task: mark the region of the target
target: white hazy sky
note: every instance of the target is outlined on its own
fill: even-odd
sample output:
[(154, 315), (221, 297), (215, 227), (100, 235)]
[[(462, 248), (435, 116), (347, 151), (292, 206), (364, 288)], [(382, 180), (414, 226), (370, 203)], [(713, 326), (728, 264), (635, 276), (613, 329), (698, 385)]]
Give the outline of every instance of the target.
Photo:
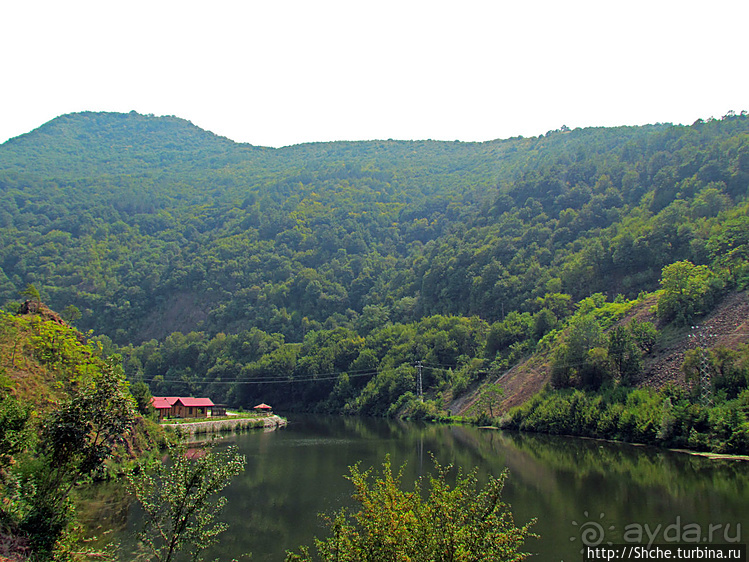
[(560, 127), (632, 125), (661, 122), (685, 123), (749, 109), (749, 0), (627, 0), (456, 0), (452, 2), (399, 0), (200, 0), (95, 0), (0, 0), (0, 142), (31, 130), (61, 114), (87, 110), (149, 113), (184, 117), (199, 126), (239, 142), (273, 147), (312, 141), (379, 139), (428, 139), (478, 141), (522, 135), (535, 136)]

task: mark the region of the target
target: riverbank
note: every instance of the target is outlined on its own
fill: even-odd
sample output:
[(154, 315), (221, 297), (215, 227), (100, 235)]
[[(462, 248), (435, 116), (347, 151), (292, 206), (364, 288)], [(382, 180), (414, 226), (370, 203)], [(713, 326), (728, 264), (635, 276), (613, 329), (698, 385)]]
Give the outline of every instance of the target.
[(275, 429), (286, 426), (287, 420), (275, 414), (261, 417), (241, 418), (225, 418), (217, 420), (206, 420), (193, 422), (177, 423), (165, 423), (159, 424), (163, 427), (180, 431), (189, 435), (193, 435), (213, 433), (237, 433), (252, 429)]
[[(749, 455), (717, 453), (679, 448), (673, 448), (663, 447), (656, 444), (646, 444), (613, 439), (567, 434), (555, 434), (556, 437), (595, 441), (623, 445), (628, 445), (634, 447), (649, 447), (654, 449), (698, 456), (714, 460), (730, 460), (749, 461)], [(549, 433), (539, 432), (524, 432), (520, 430), (510, 429), (494, 426), (477, 426), (477, 429), (482, 430), (504, 431), (542, 435), (553, 435)]]
[[(233, 482), (222, 518), (229, 525), (228, 538), (205, 555), (205, 560), (230, 560), (251, 551), (253, 561), (283, 561), (286, 550), (295, 550), (322, 534), (318, 512), (334, 513), (349, 504), (354, 487), (345, 477), (356, 464), (378, 476), (386, 455), (390, 455), (393, 468), (405, 466), (400, 484), (408, 491), (416, 480), (435, 472), (430, 453), (442, 464), (452, 464), (466, 472), (478, 467), (479, 482), (508, 468), (510, 472), (501, 500), (511, 505), (515, 522), (539, 521), (532, 529), (543, 538), (527, 542), (533, 557), (528, 560), (581, 560), (582, 524), (594, 521), (600, 523), (606, 534), (603, 542), (622, 540), (623, 528), (639, 524), (645, 537), (645, 522), (653, 534), (660, 523), (660, 541), (664, 529), (677, 522), (683, 534), (699, 524), (706, 534), (714, 524), (714, 537), (722, 537), (730, 521), (729, 538), (736, 536), (736, 524), (746, 520), (746, 503), (749, 499), (749, 477), (743, 466), (646, 447), (527, 433), (481, 430), (469, 425), (411, 423), (393, 419), (289, 413), (287, 428), (265, 434), (262, 430), (249, 431), (218, 443), (218, 447), (233, 446), (248, 459), (248, 469)], [(647, 496), (648, 501), (633, 501)]]

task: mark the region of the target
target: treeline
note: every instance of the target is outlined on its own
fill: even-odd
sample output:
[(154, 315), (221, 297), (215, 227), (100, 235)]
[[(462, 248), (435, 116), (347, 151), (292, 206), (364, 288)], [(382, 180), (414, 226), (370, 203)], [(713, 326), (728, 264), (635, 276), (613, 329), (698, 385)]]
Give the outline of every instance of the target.
[[(502, 428), (560, 435), (581, 436), (719, 453), (749, 454), (749, 393), (746, 389), (746, 368), (731, 375), (741, 379), (742, 393), (728, 400), (723, 393), (715, 406), (707, 406), (699, 402), (699, 398), (677, 387), (670, 387), (664, 390), (615, 388), (610, 387), (601, 392), (574, 390), (551, 392), (538, 395), (512, 413), (502, 424)], [(741, 355), (746, 363), (746, 348)], [(722, 376), (717, 384), (726, 384)]]
[[(637, 382), (656, 327), (646, 322), (618, 324), (627, 311), (658, 289), (658, 322), (683, 325), (708, 312), (727, 291), (745, 290), (749, 276), (749, 116), (743, 112), (684, 126), (667, 125), (551, 131), (544, 136), (482, 143), (389, 141), (321, 143), (274, 149), (237, 145), (175, 118), (88, 113), (62, 117), (0, 147), (0, 296), (10, 300), (31, 283), (54, 309), (66, 310), (82, 329), (94, 329), (106, 349), (122, 351), (128, 378), (147, 382), (154, 394), (203, 394), (236, 407), (251, 407), (260, 399), (279, 407), (377, 415), (443, 416), (450, 401), (480, 382), (495, 378), (532, 352), (548, 359), (553, 387), (563, 394), (625, 388)], [(479, 410), (492, 412), (499, 393), (490, 384), (481, 395)]]
[(380, 307), (393, 323), (408, 323), (433, 315), (477, 316), (494, 323), (513, 311), (534, 313), (535, 301), (548, 293), (568, 293), (575, 302), (595, 292), (631, 297), (656, 288), (661, 268), (680, 259), (707, 266), (720, 256), (735, 261), (721, 249), (722, 222), (732, 218), (741, 230), (749, 170), (749, 116), (732, 114), (686, 127), (669, 125), (552, 131), (538, 138), (472, 143), (385, 141), (313, 144), (274, 150), (235, 144), (175, 118), (87, 113), (63, 117), (0, 147), (0, 296), (10, 300), (31, 282), (54, 309), (75, 305), (81, 312), (80, 326), (109, 336), (120, 345), (165, 338), (172, 332), (238, 333), (253, 326), (298, 344), (310, 330), (357, 326), (367, 307)]
[(132, 379), (146, 381), (155, 395), (210, 395), (215, 402), (224, 402), (234, 406), (252, 406), (261, 401), (271, 402), (277, 408), (382, 416), (399, 414), (404, 407), (415, 407), (417, 388), (417, 361), (422, 361), (422, 386), (429, 395), (431, 413), (444, 415), (444, 409), (436, 394), (442, 391), (459, 392), (486, 375), (484, 343), (493, 326), (478, 318), (434, 316), (409, 324), (394, 324), (382, 320), (363, 337), (353, 329), (341, 327), (309, 331), (301, 343), (287, 343), (281, 334), (268, 334), (256, 328), (233, 335), (221, 333), (213, 337), (201, 332), (172, 334), (162, 342), (152, 341), (137, 347), (122, 348), (125, 367)]

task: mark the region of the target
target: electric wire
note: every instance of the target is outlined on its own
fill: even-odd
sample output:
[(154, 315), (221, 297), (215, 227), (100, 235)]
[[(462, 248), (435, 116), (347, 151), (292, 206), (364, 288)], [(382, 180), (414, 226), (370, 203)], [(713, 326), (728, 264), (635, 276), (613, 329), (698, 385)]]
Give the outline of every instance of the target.
[(350, 378), (355, 378), (378, 375), (380, 371), (372, 370), (361, 371), (328, 373), (297, 378), (286, 378), (282, 376), (255, 377), (246, 379), (223, 380), (211, 380), (207, 379), (191, 380), (164, 378), (156, 378), (162, 375), (156, 375), (149, 378), (138, 378), (137, 381), (148, 383), (167, 383), (172, 384), (177, 383), (203, 385), (224, 384), (233, 385), (256, 384), (292, 384), (306, 382), (318, 382), (335, 381), (339, 380), (340, 376), (345, 374)]

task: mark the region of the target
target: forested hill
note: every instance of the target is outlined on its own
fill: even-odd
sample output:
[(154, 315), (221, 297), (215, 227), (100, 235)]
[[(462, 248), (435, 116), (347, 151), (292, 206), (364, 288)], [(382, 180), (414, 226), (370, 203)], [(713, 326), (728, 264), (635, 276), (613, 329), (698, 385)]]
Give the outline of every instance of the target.
[(687, 127), (662, 126), (552, 131), (543, 137), (478, 143), (380, 141), (320, 143), (271, 150), (238, 144), (204, 131), (181, 119), (130, 114), (83, 113), (64, 116), (0, 146), (0, 289), (2, 298), (14, 298), (29, 282), (37, 286), (53, 308), (75, 305), (83, 312), (81, 324), (125, 343), (197, 328), (215, 332), (254, 326), (298, 339), (317, 323), (340, 324), (359, 318), (367, 305), (393, 320), (408, 321), (430, 313), (476, 314), (493, 321), (549, 292), (566, 291), (579, 298), (596, 291), (631, 294), (655, 288), (661, 266), (681, 258), (707, 259), (695, 223), (730, 208), (747, 193), (749, 118), (742, 114)]
[[(110, 337), (124, 351), (129, 375), (151, 382), (154, 392), (204, 394), (235, 404), (248, 404), (261, 395), (283, 404), (326, 404), (328, 409), (382, 414), (408, 401), (406, 393), (415, 390), (413, 361), (432, 361), (424, 382), (426, 393), (460, 393), (479, 379), (504, 371), (539, 346), (553, 350), (564, 342), (565, 327), (583, 311), (602, 310), (616, 298), (618, 310), (629, 300), (662, 287), (661, 278), (688, 280), (666, 290), (674, 293), (659, 306), (660, 320), (686, 322), (705, 314), (722, 293), (747, 287), (749, 248), (749, 116), (744, 112), (682, 126), (664, 124), (641, 127), (559, 129), (538, 137), (481, 142), (392, 141), (314, 143), (277, 149), (238, 144), (174, 118), (134, 114), (88, 113), (65, 115), (0, 146), (0, 299), (13, 302), (30, 285), (51, 308), (64, 312), (80, 328)], [(582, 384), (582, 373), (565, 370), (567, 383)]]
[(265, 151), (248, 145), (241, 145), (193, 126), (190, 122), (174, 117), (147, 117), (133, 112), (126, 114), (86, 112), (61, 116), (31, 132), (12, 139), (3, 144), (0, 169), (29, 173), (42, 178), (69, 179), (89, 178), (99, 176), (127, 175), (147, 173), (172, 175), (211, 167), (212, 162), (219, 162), (221, 166), (226, 165), (232, 153), (245, 155)]
[(12, 299), (31, 282), (54, 309), (74, 305), (82, 311), (81, 327), (109, 335), (121, 344), (198, 329), (213, 333), (255, 326), (297, 341), (312, 328), (358, 322), (367, 325), (386, 319), (405, 322), (431, 314), (479, 315), (492, 322), (513, 310), (524, 310), (545, 293), (566, 292), (578, 299), (597, 291), (630, 295), (655, 288), (662, 266), (680, 259), (708, 260), (706, 224), (744, 199), (749, 171), (748, 116), (735, 114), (686, 127), (665, 125), (552, 131), (545, 136), (478, 143), (419, 141), (334, 142), (271, 149), (233, 143), (176, 118), (107, 113), (83, 113), (64, 116), (0, 146), (0, 298)]

